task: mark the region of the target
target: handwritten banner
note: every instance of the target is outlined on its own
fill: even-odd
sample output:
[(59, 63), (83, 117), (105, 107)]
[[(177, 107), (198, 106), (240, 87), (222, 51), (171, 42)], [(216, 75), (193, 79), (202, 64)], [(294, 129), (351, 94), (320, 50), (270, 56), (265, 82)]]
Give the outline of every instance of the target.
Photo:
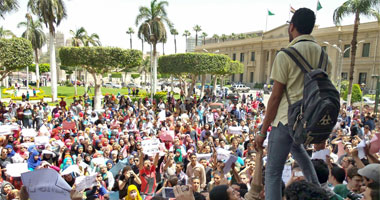
[(149, 140), (144, 140), (141, 142), (142, 150), (143, 148), (143, 153), (147, 155), (152, 156), (159, 152), (160, 152), (159, 147), (160, 143), (159, 139), (151, 139)]

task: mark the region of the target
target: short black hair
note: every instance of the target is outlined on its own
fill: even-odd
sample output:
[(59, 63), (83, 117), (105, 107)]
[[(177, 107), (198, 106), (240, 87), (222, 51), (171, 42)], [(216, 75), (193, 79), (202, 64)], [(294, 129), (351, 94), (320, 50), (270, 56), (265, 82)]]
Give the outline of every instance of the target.
[(299, 8), (294, 14), (291, 20), (291, 22), (295, 27), (299, 33), (304, 34), (310, 34), (312, 31), (314, 27), (316, 19), (315, 15), (313, 11), (307, 8)]
[(356, 167), (352, 167), (348, 169), (347, 172), (347, 177), (351, 179), (356, 176), (360, 176), (361, 178), (361, 176), (358, 172), (358, 168)]
[(285, 190), (285, 195), (287, 200), (297, 200), (301, 199), (316, 200), (327, 200), (329, 199), (325, 191), (321, 188), (311, 183), (310, 183), (303, 180), (301, 181), (296, 181), (289, 185)]
[(316, 172), (318, 179), (319, 183), (322, 184), (327, 182), (328, 180), (329, 174), (329, 170), (327, 164), (321, 159), (312, 159), (312, 163)]
[(345, 170), (342, 168), (338, 166), (333, 166), (331, 170), (331, 175), (336, 179), (338, 183), (342, 184), (345, 179), (346, 173), (345, 175)]

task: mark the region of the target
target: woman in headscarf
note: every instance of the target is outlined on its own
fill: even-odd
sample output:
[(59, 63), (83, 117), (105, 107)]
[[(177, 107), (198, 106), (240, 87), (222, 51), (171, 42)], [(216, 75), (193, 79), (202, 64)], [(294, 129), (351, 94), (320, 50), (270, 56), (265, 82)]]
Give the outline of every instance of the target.
[(28, 160), (28, 169), (31, 171), (35, 171), (33, 170), (41, 164), (41, 160), (39, 156), (39, 154), (36, 150), (32, 150), (31, 154)]
[(74, 163), (72, 158), (70, 157), (72, 156), (67, 155), (63, 161), (60, 167), (61, 170), (63, 171)]
[(130, 185), (128, 188), (128, 193), (126, 197), (125, 196), (125, 200), (142, 200), (142, 199), (136, 186), (134, 185)]
[(0, 199), (3, 200), (7, 200), (7, 195), (14, 189), (15, 189), (13, 185), (10, 182), (4, 181), (3, 182), (1, 185), (1, 194)]
[(175, 163), (182, 163), (183, 161), (183, 159), (181, 149), (176, 149), (175, 151), (175, 155), (174, 159)]
[(5, 147), (8, 151), (8, 155), (6, 155), (10, 158), (14, 156), (15, 155), (15, 151), (14, 151), (12, 146), (8, 144), (8, 145), (5, 146)]
[(71, 149), (72, 143), (71, 139), (67, 139), (66, 138), (65, 143), (66, 148)]

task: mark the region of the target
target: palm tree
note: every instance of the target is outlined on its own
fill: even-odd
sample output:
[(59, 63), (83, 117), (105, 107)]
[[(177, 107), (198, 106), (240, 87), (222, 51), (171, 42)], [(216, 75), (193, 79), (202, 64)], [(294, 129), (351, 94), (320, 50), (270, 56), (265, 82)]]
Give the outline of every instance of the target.
[(222, 34), (221, 38), (223, 42), (228, 39), (228, 36), (226, 34)]
[(22, 33), (22, 37), (27, 39), (31, 42), (34, 52), (35, 56), (36, 74), (36, 84), (38, 89), (39, 87), (40, 78), (39, 75), (39, 51), (46, 42), (46, 37), (43, 31), (42, 23), (38, 20), (33, 20), (32, 16), (28, 13), (26, 16), (27, 20), (27, 22), (22, 22), (18, 24), (18, 28), (23, 27), (27, 29)]
[[(185, 30), (182, 36), (184, 36), (186, 41), (187, 44), (187, 39), (191, 34), (190, 31), (186, 30)], [(187, 45), (186, 46), (186, 53), (187, 51)]]
[(236, 38), (236, 34), (234, 33), (230, 33), (232, 34), (228, 37), (233, 40)]
[(152, 0), (149, 8), (143, 6), (139, 8), (139, 13), (136, 18), (135, 25), (139, 26), (138, 35), (140, 39), (143, 39), (149, 43), (152, 44), (153, 48), (153, 91), (151, 92), (156, 93), (157, 71), (157, 43), (166, 41), (167, 35), (165, 24), (171, 28), (172, 24), (167, 15), (166, 6), (168, 6), (168, 1), (163, 1), (157, 2), (157, 0)]
[(174, 43), (175, 49), (175, 53), (177, 53), (176, 39), (176, 35), (178, 35), (178, 31), (176, 29), (172, 28), (170, 31), (171, 33), (174, 37)]
[(205, 46), (206, 42), (206, 37), (209, 35), (205, 32), (202, 32), (203, 43)]
[(163, 51), (163, 55), (165, 55), (165, 43), (167, 42), (167, 38), (165, 38), (162, 42)]
[(89, 45), (96, 46), (101, 46), (101, 41), (100, 43), (99, 35), (95, 33), (93, 33), (90, 35), (87, 34), (83, 41), (84, 42), (84, 46), (91, 46)]
[(219, 35), (215, 34), (211, 37), (215, 40), (215, 43), (217, 43), (219, 39)]
[(11, 37), (15, 37), (14, 33), (11, 31), (3, 28), (3, 26), (1, 26), (0, 29), (0, 38), (5, 38), (11, 36)]
[[(87, 33), (83, 26), (75, 31), (71, 30), (70, 29), (70, 33), (72, 36), (72, 46), (77, 47), (84, 45), (84, 40), (86, 39), (87, 35)], [(74, 80), (75, 96), (77, 96), (77, 67), (75, 67), (74, 74)]]
[(130, 37), (130, 49), (132, 49), (132, 34), (134, 34), (135, 33), (132, 27), (129, 27), (127, 32), (126, 30), (127, 35), (128, 33)]
[(353, 80), (356, 53), (357, 45), (357, 38), (358, 30), (360, 22), (360, 15), (371, 17), (375, 17), (380, 22), (380, 14), (378, 10), (380, 4), (380, 0), (348, 0), (339, 7), (334, 11), (333, 20), (335, 25), (339, 25), (344, 17), (351, 14), (355, 15), (353, 35), (351, 43), (351, 60), (349, 78), (349, 82), (348, 93), (347, 97), (348, 105), (351, 106), (351, 100)]
[(148, 56), (144, 59), (143, 60), (143, 61), (141, 65), (138, 69), (138, 71), (140, 74), (144, 72), (145, 78), (144, 76), (145, 82), (145, 87), (147, 84), (147, 73), (151, 71), (151, 69), (150, 56)]
[(247, 37), (247, 35), (242, 33), (238, 35), (238, 39), (246, 39)]
[(71, 33), (72, 37), (71, 45), (75, 47), (80, 47), (78, 46), (84, 45), (85, 38), (87, 37), (87, 33), (85, 29), (83, 28), (85, 27), (82, 27), (76, 30), (77, 31), (70, 30), (70, 35)]
[(19, 5), (17, 0), (0, 0), (0, 18), (1, 16), (4, 20), (4, 15), (9, 12), (18, 10), (19, 6)]
[(55, 37), (55, 27), (60, 25), (61, 21), (67, 16), (65, 6), (63, 0), (29, 0), (28, 4), (28, 8), (32, 11), (32, 13), (38, 16), (40, 21), (44, 22), (45, 26), (49, 28), (49, 42), (50, 60), (51, 80), (51, 84), (52, 100), (54, 103), (57, 99), (57, 73), (56, 64), (55, 47), (54, 43)]
[(199, 45), (198, 44), (198, 32), (202, 31), (201, 26), (197, 25), (196, 24), (193, 28), (193, 29), (196, 33), (195, 42), (195, 46)]

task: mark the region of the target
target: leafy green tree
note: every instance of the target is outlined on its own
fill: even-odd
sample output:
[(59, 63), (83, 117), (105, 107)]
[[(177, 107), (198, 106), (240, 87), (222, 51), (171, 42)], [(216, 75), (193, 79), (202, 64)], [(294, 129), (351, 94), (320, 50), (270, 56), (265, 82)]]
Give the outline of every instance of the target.
[(206, 37), (209, 35), (205, 32), (202, 32), (203, 43), (205, 46), (206, 42)]
[(12, 72), (19, 70), (31, 65), (33, 62), (33, 49), (31, 43), (27, 40), (23, 38), (14, 38), (10, 39), (0, 39), (0, 82)]
[[(353, 84), (352, 92), (352, 96), (350, 101), (353, 103), (356, 102), (360, 102), (362, 98), (362, 91), (359, 84)], [(348, 88), (346, 88), (345, 92), (344, 90), (343, 99), (347, 101), (348, 101)]]
[(222, 34), (221, 39), (223, 42), (228, 39), (228, 36), (226, 34)]
[(1, 26), (0, 29), (0, 38), (15, 37), (14, 33), (11, 31), (3, 28), (3, 26)]
[[(196, 79), (199, 75), (208, 74), (214, 74), (223, 72), (229, 70), (232, 61), (229, 57), (225, 55), (205, 53), (184, 53), (180, 54), (175, 54), (164, 56), (159, 57), (159, 72), (164, 74), (168, 74), (175, 75), (183, 81), (184, 85), (183, 90), (187, 92), (187, 96), (191, 96), (193, 89), (195, 85)], [(187, 75), (191, 80), (190, 87), (187, 86), (187, 82), (182, 79), (187, 79)], [(188, 89), (188, 91), (185, 90)]]
[[(46, 42), (46, 37), (43, 31), (42, 23), (38, 20), (33, 20), (32, 16), (28, 13), (26, 15), (27, 20), (26, 22), (22, 22), (18, 24), (18, 28), (23, 27), (27, 29), (22, 33), (22, 37), (28, 39), (31, 43), (34, 51), (35, 59), (35, 66), (36, 78), (37, 88), (39, 88), (40, 77), (39, 66), (39, 52), (42, 47)], [(49, 66), (49, 70), (50, 72), (50, 68)]]
[(238, 35), (238, 39), (246, 39), (247, 37), (247, 35), (242, 33)]
[(217, 43), (220, 37), (218, 36), (220, 35), (215, 34), (211, 37), (215, 40), (215, 43)]
[(351, 58), (349, 78), (348, 95), (349, 96), (348, 101), (348, 105), (351, 106), (351, 100), (353, 81), (356, 53), (358, 41), (357, 43), (357, 36), (359, 28), (360, 20), (360, 16), (375, 17), (380, 22), (380, 15), (379, 10), (380, 0), (347, 0), (339, 7), (334, 11), (333, 20), (336, 25), (340, 25), (340, 24), (344, 17), (348, 16), (353, 14), (355, 16), (353, 34), (351, 44)]
[(129, 34), (130, 38), (130, 49), (132, 49), (132, 34), (134, 34), (135, 33), (132, 27), (129, 27), (127, 32), (126, 30), (126, 34)]
[[(186, 30), (185, 30), (182, 36), (184, 36), (186, 41), (187, 44), (187, 38), (191, 35), (190, 31)], [(186, 48), (186, 53), (187, 51), (187, 46)]]
[(195, 35), (195, 46), (199, 45), (198, 44), (198, 32), (202, 31), (201, 26), (200, 25), (196, 25), (193, 27), (193, 31), (194, 30), (196, 34)]
[(59, 54), (63, 66), (83, 66), (93, 77), (95, 81), (95, 91), (94, 106), (95, 110), (100, 109), (101, 105), (101, 83), (102, 75), (109, 73), (117, 69), (122, 69), (134, 67), (141, 65), (142, 57), (142, 53), (137, 50), (124, 50), (119, 48), (99, 47), (64, 47), (60, 49)]
[(140, 77), (140, 74), (131, 74), (131, 77), (134, 79), (136, 79)]
[(53, 102), (57, 101), (57, 72), (55, 50), (55, 43), (54, 45), (55, 37), (55, 28), (60, 25), (61, 21), (67, 16), (65, 6), (63, 0), (29, 0), (28, 4), (28, 8), (32, 11), (33, 14), (37, 15), (40, 21), (42, 21), (49, 30), (49, 44), (51, 75), (51, 82), (52, 100)]
[(138, 35), (142, 40), (142, 38), (153, 46), (153, 93), (157, 92), (156, 91), (157, 75), (157, 43), (166, 42), (167, 34), (165, 24), (170, 28), (173, 26), (167, 15), (166, 6), (168, 6), (168, 1), (162, 1), (152, 0), (149, 7), (143, 6), (139, 8), (139, 13), (136, 18), (135, 25), (139, 26)]
[(176, 37), (178, 35), (178, 31), (176, 29), (172, 28), (170, 31), (171, 33), (174, 37), (174, 43), (175, 49), (175, 53), (177, 53)]
[[(48, 63), (43, 63), (39, 64), (39, 75), (41, 75), (43, 73), (50, 72), (50, 64)], [(36, 74), (36, 64), (33, 64), (29, 66), (29, 69), (31, 72), (35, 72)]]
[(1, 16), (4, 20), (4, 15), (7, 13), (14, 11), (17, 11), (19, 7), (18, 1), (16, 0), (0, 0), (0, 18)]
[(233, 40), (236, 39), (236, 34), (234, 33), (230, 33), (232, 34), (228, 37)]

